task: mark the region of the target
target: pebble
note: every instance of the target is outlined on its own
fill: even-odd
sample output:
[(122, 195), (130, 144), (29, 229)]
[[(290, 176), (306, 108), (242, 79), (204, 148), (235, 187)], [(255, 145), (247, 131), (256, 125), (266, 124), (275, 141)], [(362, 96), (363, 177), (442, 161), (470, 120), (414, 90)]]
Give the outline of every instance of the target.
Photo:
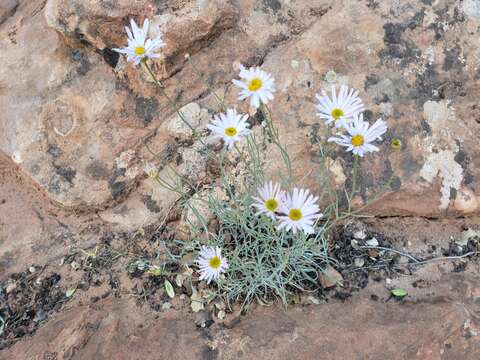
[(359, 268), (364, 266), (365, 262), (366, 261), (362, 258), (355, 258), (354, 263), (355, 266)]
[(17, 283), (9, 283), (5, 289), (5, 292), (8, 294), (14, 290), (15, 290), (17, 285), (15, 284)]
[(343, 278), (341, 274), (331, 266), (328, 266), (324, 271), (320, 273), (319, 277), (319, 281), (322, 287), (325, 288), (330, 288), (334, 287), (338, 284), (342, 286), (343, 280)]
[(47, 317), (47, 316), (46, 312), (42, 309), (38, 310), (40, 311), (37, 311), (33, 320), (35, 322), (40, 322), (46, 319)]
[(356, 239), (360, 240), (364, 240), (367, 236), (367, 235), (365, 231), (366, 230), (361, 229), (361, 230), (356, 231), (353, 233), (353, 237)]
[(163, 310), (167, 310), (171, 308), (172, 306), (172, 304), (168, 302), (166, 302), (162, 304), (161, 309)]
[(376, 238), (372, 238), (372, 239), (366, 241), (366, 244), (369, 246), (378, 246), (379, 244), (378, 240)]

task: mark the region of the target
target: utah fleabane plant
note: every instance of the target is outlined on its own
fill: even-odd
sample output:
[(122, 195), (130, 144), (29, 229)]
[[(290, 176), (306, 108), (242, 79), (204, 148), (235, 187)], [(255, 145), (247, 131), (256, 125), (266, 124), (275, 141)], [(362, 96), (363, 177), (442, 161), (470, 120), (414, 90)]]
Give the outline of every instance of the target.
[(285, 192), (281, 189), (280, 184), (270, 181), (266, 183), (261, 187), (257, 189), (258, 197), (253, 197), (254, 201), (253, 206), (258, 210), (257, 215), (263, 214), (269, 217), (274, 220), (277, 218), (275, 212), (279, 210), (281, 205), (285, 199)]
[(157, 58), (161, 56), (156, 52), (166, 45), (162, 40), (160, 33), (153, 39), (148, 38), (149, 20), (145, 18), (142, 28), (139, 28), (135, 21), (131, 18), (131, 30), (127, 27), (125, 27), (128, 38), (128, 45), (123, 48), (113, 48), (114, 51), (127, 55), (127, 61), (132, 62), (136, 65), (149, 58)]
[(215, 280), (219, 277), (221, 273), (228, 269), (228, 264), (227, 260), (222, 257), (221, 250), (219, 247), (212, 247), (202, 246), (201, 250), (197, 259), (196, 262), (199, 268), (200, 276), (200, 280), (204, 279), (208, 284)]
[(329, 142), (334, 142), (341, 146), (346, 147), (346, 151), (350, 151), (354, 154), (363, 157), (366, 153), (379, 151), (378, 147), (371, 143), (374, 141), (383, 139), (381, 137), (387, 130), (386, 124), (382, 119), (378, 119), (374, 124), (370, 126), (369, 123), (363, 120), (363, 114), (355, 114), (351, 122), (345, 124), (345, 128), (348, 134), (339, 134), (328, 139)]
[(284, 229), (293, 231), (294, 235), (299, 229), (307, 234), (314, 234), (314, 224), (322, 215), (317, 204), (318, 198), (310, 194), (309, 190), (294, 188), (292, 192), (287, 194), (285, 200), (282, 202), (280, 210), (281, 215), (279, 216), (280, 222), (278, 226), (279, 230)]
[(364, 111), (364, 106), (362, 101), (358, 96), (358, 91), (351, 89), (344, 85), (341, 86), (337, 97), (335, 84), (331, 86), (331, 99), (323, 89), (320, 94), (317, 94), (316, 97), (319, 103), (316, 106), (318, 113), (317, 115), (324, 120), (327, 125), (333, 123), (337, 129), (342, 127), (352, 119), (354, 115)]
[(238, 100), (244, 100), (250, 97), (250, 105), (256, 108), (259, 108), (261, 103), (266, 104), (273, 99), (273, 94), (275, 91), (275, 86), (273, 77), (269, 74), (257, 67), (247, 69), (242, 65), (240, 65), (240, 72), (239, 77), (243, 80), (232, 80), (234, 84), (240, 87), (241, 91)]
[[(274, 144), (280, 151), (287, 173), (278, 174), (281, 184), (265, 180), (263, 166), (269, 159), (270, 154), (264, 154), (261, 150), (265, 144), (257, 141), (256, 133), (250, 129), (247, 116), (237, 112), (234, 105), (230, 108), (215, 93), (206, 79), (187, 57), (194, 70), (213, 95), (223, 113), (216, 113), (208, 127), (212, 136), (223, 141), (225, 146), (220, 152), (204, 140), (205, 133), (196, 131), (156, 76), (148, 60), (160, 56), (157, 52), (164, 44), (160, 36), (152, 40), (147, 37), (149, 23), (146, 19), (141, 29), (131, 20), (132, 31), (127, 28), (128, 46), (117, 51), (127, 55), (128, 60), (143, 66), (151, 76), (157, 88), (180, 118), (192, 130), (192, 139), (201, 143), (213, 169), (220, 169), (220, 176), (212, 181), (219, 190), (190, 202), (193, 193), (205, 190), (204, 184), (191, 184), (173, 170), (178, 179), (165, 179), (153, 164), (146, 164), (145, 172), (160, 185), (180, 195), (180, 204), (190, 211), (196, 219), (187, 221), (190, 227), (188, 240), (175, 240), (171, 246), (170, 256), (177, 265), (186, 266), (181, 260), (185, 254), (198, 253), (195, 263), (199, 274), (198, 281), (206, 281), (217, 296), (229, 304), (240, 301), (245, 308), (255, 299), (264, 304), (278, 298), (286, 305), (299, 291), (318, 289), (318, 275), (332, 260), (328, 257), (329, 235), (338, 222), (352, 216), (351, 205), (356, 192), (356, 183), (358, 160), (367, 153), (380, 150), (372, 142), (379, 140), (387, 130), (386, 123), (379, 119), (371, 126), (363, 120), (364, 105), (356, 90), (341, 86), (338, 94), (334, 85), (331, 90), (331, 99), (323, 90), (318, 96), (318, 114), (328, 125), (333, 123), (340, 133), (327, 139), (353, 152), (354, 162), (352, 170), (351, 188), (342, 192), (331, 188), (332, 181), (328, 166), (320, 176), (322, 183), (319, 196), (297, 186), (298, 180), (293, 173), (288, 149), (282, 143), (269, 106), (274, 100), (275, 82), (273, 76), (258, 67), (248, 68), (240, 66), (240, 80), (232, 80), (240, 89), (239, 100), (247, 100), (263, 115), (265, 140)], [(348, 209), (339, 208), (338, 192), (346, 195)], [(204, 218), (204, 210), (196, 207), (197, 202), (207, 207), (214, 220)], [(321, 149), (322, 162), (328, 163), (329, 155)], [(330, 203), (325, 204), (325, 192)], [(243, 141), (242, 147), (237, 146), (238, 141)], [(319, 205), (321, 196), (322, 212)]]
[(219, 138), (223, 140), (227, 148), (231, 149), (237, 141), (239, 141), (249, 133), (248, 115), (237, 114), (236, 109), (227, 109), (226, 113), (221, 113), (215, 116), (211, 124), (207, 124), (207, 128), (211, 130), (214, 138)]

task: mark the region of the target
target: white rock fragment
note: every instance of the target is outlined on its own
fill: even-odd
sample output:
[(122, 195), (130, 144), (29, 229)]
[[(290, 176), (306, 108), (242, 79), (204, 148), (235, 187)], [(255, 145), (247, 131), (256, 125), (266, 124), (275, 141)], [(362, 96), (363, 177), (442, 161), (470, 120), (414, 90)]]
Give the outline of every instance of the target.
[(424, 164), (420, 172), (421, 177), (431, 184), (438, 175), (442, 180), (440, 203), (439, 208), (443, 210), (448, 208), (450, 201), (450, 197), (451, 189), (458, 190), (460, 187), (463, 180), (463, 170), (460, 164), (455, 161), (455, 156), (454, 152), (448, 150), (444, 150), (437, 153), (432, 153)]
[(353, 233), (353, 237), (356, 239), (360, 240), (364, 240), (367, 236), (367, 235), (364, 229), (359, 229), (361, 230), (358, 230)]

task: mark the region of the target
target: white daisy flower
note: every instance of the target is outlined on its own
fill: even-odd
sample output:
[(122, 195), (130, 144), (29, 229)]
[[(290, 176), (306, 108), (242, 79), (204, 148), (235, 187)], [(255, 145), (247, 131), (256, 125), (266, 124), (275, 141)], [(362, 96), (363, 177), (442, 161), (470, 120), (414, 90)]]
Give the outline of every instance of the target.
[(264, 214), (273, 219), (275, 219), (275, 212), (279, 210), (281, 205), (284, 200), (285, 196), (285, 192), (281, 190), (280, 185), (277, 183), (273, 184), (271, 181), (264, 184), (263, 187), (256, 189), (260, 197), (252, 197), (256, 202), (252, 205), (258, 209), (257, 215)]
[(342, 84), (337, 98), (336, 87), (332, 84), (331, 91), (332, 100), (328, 97), (324, 90), (322, 90), (321, 95), (317, 93), (316, 97), (319, 102), (316, 107), (319, 112), (317, 113), (321, 118), (325, 120), (326, 124), (334, 123), (337, 128), (344, 126), (353, 116), (354, 114), (364, 111), (364, 106), (362, 101), (358, 96), (358, 92), (353, 89), (348, 89), (348, 87)]
[(315, 197), (308, 192), (310, 190), (294, 188), (292, 193), (287, 194), (285, 200), (282, 204), (280, 210), (281, 214), (279, 217), (281, 223), (277, 226), (278, 230), (285, 229), (288, 231), (292, 230), (294, 234), (298, 230), (302, 230), (307, 234), (312, 234), (314, 230), (313, 226), (315, 221), (319, 218), (323, 216), (320, 212), (318, 205), (316, 203), (319, 197)]
[(273, 99), (273, 94), (275, 91), (274, 80), (271, 75), (263, 71), (259, 67), (255, 67), (247, 69), (242, 65), (240, 65), (240, 72), (239, 76), (244, 80), (232, 80), (234, 84), (238, 86), (242, 89), (238, 98), (240, 101), (250, 97), (251, 106), (257, 108), (260, 106), (260, 102), (266, 104)]
[(149, 27), (149, 22), (146, 18), (141, 29), (138, 27), (135, 21), (131, 19), (131, 30), (127, 27), (125, 27), (128, 37), (128, 46), (124, 48), (113, 48), (114, 51), (127, 55), (127, 61), (131, 61), (138, 65), (143, 60), (149, 58), (157, 58), (161, 56), (155, 52), (158, 50), (166, 45), (162, 40), (160, 34), (153, 39), (147, 38), (147, 35)]
[(363, 120), (363, 114), (355, 114), (351, 123), (347, 123), (345, 127), (347, 134), (339, 134), (328, 139), (328, 142), (334, 142), (342, 146), (347, 147), (346, 151), (351, 151), (355, 154), (363, 157), (365, 153), (379, 151), (379, 148), (370, 143), (376, 140), (382, 140), (381, 136), (388, 130), (386, 124), (382, 119), (378, 119), (371, 127), (369, 123)]
[(143, 166), (144, 171), (148, 176), (152, 178), (156, 178), (158, 175), (158, 169), (154, 164), (150, 162), (146, 162), (145, 164), (144, 162), (144, 168)]
[(226, 114), (222, 113), (215, 117), (211, 124), (207, 125), (207, 128), (211, 130), (214, 137), (223, 139), (228, 149), (232, 148), (235, 142), (239, 141), (242, 137), (248, 134), (250, 130), (248, 128), (249, 124), (247, 123), (248, 115), (243, 115), (237, 113), (236, 109), (227, 109)]
[(199, 268), (200, 276), (199, 280), (206, 280), (208, 284), (213, 280), (216, 280), (220, 275), (223, 272), (228, 268), (228, 264), (226, 260), (222, 257), (221, 253), (221, 249), (218, 247), (215, 248), (213, 247), (202, 246), (201, 250), (197, 259), (196, 258), (196, 262)]

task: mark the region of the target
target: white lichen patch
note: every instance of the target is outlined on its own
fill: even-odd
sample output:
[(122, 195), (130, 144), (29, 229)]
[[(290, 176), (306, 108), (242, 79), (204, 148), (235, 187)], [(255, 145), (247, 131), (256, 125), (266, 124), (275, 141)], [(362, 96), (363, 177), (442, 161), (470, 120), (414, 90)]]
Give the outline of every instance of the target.
[(121, 169), (122, 168), (126, 169), (128, 167), (135, 157), (135, 150), (131, 149), (130, 149), (121, 153), (115, 160), (115, 161), (117, 168)]
[(346, 180), (346, 176), (340, 161), (338, 159), (336, 160), (330, 159), (332, 158), (327, 158), (327, 166), (328, 170), (332, 173), (333, 177), (333, 180), (336, 187), (339, 188), (345, 184)]
[(438, 102), (432, 101), (428, 101), (423, 104), (425, 122), (426, 121), (431, 129), (431, 135), (427, 141), (429, 141), (429, 149), (437, 148), (446, 148), (456, 152), (459, 150), (451, 132), (452, 124), (456, 122), (454, 108), (449, 105), (448, 101), (442, 101)]
[[(211, 116), (209, 115), (208, 110), (202, 108), (196, 103), (189, 103), (180, 109), (181, 115), (182, 113), (184, 119), (197, 131), (201, 131), (205, 129), (207, 124), (211, 120)], [(174, 134), (183, 136), (188, 137), (192, 136), (192, 130), (178, 114), (174, 114), (172, 117), (167, 120), (165, 125), (161, 127), (164, 128), (169, 132)]]
[(438, 176), (442, 179), (440, 202), (439, 208), (443, 210), (448, 208), (450, 200), (450, 194), (452, 188), (458, 191), (461, 185), (463, 178), (463, 170), (460, 164), (455, 161), (455, 152), (448, 150), (444, 150), (437, 153), (432, 153), (427, 159), (420, 172), (421, 177), (430, 183)]
[(480, 18), (480, 0), (465, 0), (463, 7), (464, 11), (467, 15), (468, 16), (476, 18)]

